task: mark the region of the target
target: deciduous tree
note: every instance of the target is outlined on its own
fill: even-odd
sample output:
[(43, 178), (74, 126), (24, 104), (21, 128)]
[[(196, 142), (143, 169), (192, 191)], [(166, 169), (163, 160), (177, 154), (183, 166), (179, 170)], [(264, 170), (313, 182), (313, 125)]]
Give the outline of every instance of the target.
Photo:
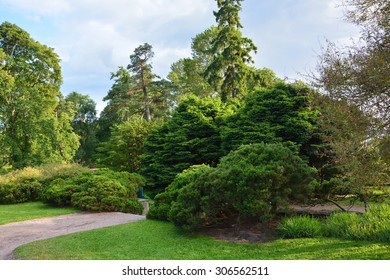
[(97, 144), (96, 131), (97, 120), (96, 103), (87, 95), (83, 95), (76, 92), (72, 92), (66, 96), (66, 101), (71, 103), (74, 114), (72, 123), (72, 127), (74, 131), (80, 138), (80, 146), (75, 155), (75, 160), (83, 163), (90, 164), (92, 163), (92, 158)]
[(0, 25), (0, 44), (2, 60), (1, 67), (2, 79), (0, 83), (6, 85), (0, 91), (0, 131), (2, 142), (3, 163), (7, 163), (16, 167), (21, 167), (32, 164), (38, 164), (49, 161), (68, 161), (72, 159), (78, 146), (77, 135), (71, 130), (69, 117), (72, 113), (71, 108), (66, 105), (59, 90), (62, 80), (59, 59), (53, 49), (33, 40), (27, 32), (13, 24), (6, 22)]
[(390, 129), (390, 118), (388, 113), (390, 110), (390, 39), (390, 5), (388, 1), (384, 0), (344, 0), (347, 9), (346, 16), (347, 19), (361, 28), (361, 34), (359, 42), (355, 42), (352, 46), (341, 48), (332, 43), (329, 44), (320, 58), (317, 68), (318, 73), (313, 79), (316, 85), (325, 93), (330, 95), (335, 98), (341, 98), (360, 107), (365, 113), (374, 116), (380, 120), (377, 133), (382, 134), (385, 130), (387, 134)]

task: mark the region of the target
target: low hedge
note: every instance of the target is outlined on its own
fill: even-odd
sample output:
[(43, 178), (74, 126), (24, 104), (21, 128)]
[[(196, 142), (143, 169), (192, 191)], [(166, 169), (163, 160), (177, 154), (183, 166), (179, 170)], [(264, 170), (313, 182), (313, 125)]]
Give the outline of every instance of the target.
[(41, 198), (44, 202), (54, 205), (61, 206), (72, 206), (83, 210), (94, 211), (118, 211), (132, 213), (141, 214), (143, 209), (142, 205), (136, 198), (136, 194), (139, 188), (144, 186), (145, 181), (142, 176), (133, 173), (121, 172), (116, 172), (106, 169), (102, 169), (95, 172), (90, 172), (81, 174), (72, 178), (64, 179), (58, 179), (52, 182), (42, 193)]
[(70, 178), (87, 171), (89, 169), (76, 164), (48, 164), (37, 167), (29, 167), (19, 170), (12, 171), (0, 176), (0, 204), (8, 204), (21, 203), (29, 201), (34, 201), (38, 200), (43, 190), (54, 180), (61, 178)]

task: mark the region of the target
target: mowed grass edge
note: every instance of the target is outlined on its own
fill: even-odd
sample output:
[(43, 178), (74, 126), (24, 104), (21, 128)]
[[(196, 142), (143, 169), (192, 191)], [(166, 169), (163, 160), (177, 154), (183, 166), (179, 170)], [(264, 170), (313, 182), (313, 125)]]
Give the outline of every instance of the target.
[(150, 220), (145, 220), (132, 223), (58, 237), (46, 240), (38, 241), (17, 248), (15, 254), (18, 259), (59, 260), (251, 260), (323, 260), (390, 260), (390, 244), (383, 244), (377, 243), (326, 238), (280, 239), (269, 243), (245, 244), (240, 244), (214, 240), (210, 237), (188, 234), (179, 230), (169, 223)]
[(24, 221), (38, 218), (42, 218), (55, 216), (76, 213), (81, 211), (73, 208), (60, 208), (51, 206), (46, 204), (42, 202), (27, 202), (29, 203), (16, 204), (4, 205), (0, 205), (0, 225), (9, 223), (16, 222)]

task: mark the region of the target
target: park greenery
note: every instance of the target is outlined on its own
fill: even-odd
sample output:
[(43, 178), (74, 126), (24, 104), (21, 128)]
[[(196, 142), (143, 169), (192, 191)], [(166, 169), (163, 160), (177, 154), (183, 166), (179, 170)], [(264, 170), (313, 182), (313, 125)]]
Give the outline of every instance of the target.
[[(363, 215), (335, 214), (322, 221), (309, 217), (292, 217), (282, 221), (279, 227), (280, 235), (290, 238), (306, 237), (323, 239), (327, 237), (390, 243), (388, 198), (390, 178), (389, 74), (389, 8), (386, 0), (345, 0), (346, 19), (362, 28), (359, 43), (343, 49), (330, 42), (319, 57), (318, 65), (307, 83), (278, 78), (271, 69), (255, 67), (251, 55), (258, 50), (251, 40), (242, 36), (240, 14), (242, 0), (217, 0), (216, 24), (192, 38), (192, 56), (174, 62), (165, 80), (152, 71), (153, 47), (146, 42), (130, 53), (128, 66), (121, 66), (111, 74), (112, 86), (104, 98), (107, 105), (98, 117), (95, 102), (87, 95), (71, 91), (66, 97), (60, 91), (62, 77), (59, 57), (52, 48), (39, 43), (17, 25), (7, 22), (0, 24), (0, 205), (41, 201), (53, 206), (92, 211), (119, 211), (142, 214), (142, 206), (136, 198), (141, 187), (153, 202), (147, 218), (167, 221), (184, 230), (195, 231), (206, 227), (230, 224), (239, 230), (243, 220), (253, 219), (260, 223), (269, 222), (292, 203), (312, 204), (330, 202), (345, 210), (339, 198), (362, 202), (368, 212)], [(166, 223), (148, 221), (143, 224), (176, 235)], [(369, 209), (370, 202), (382, 202), (383, 206)], [(212, 241), (200, 238), (197, 242), (206, 244)]]
[(190, 235), (175, 228), (172, 224), (160, 221), (150, 220), (146, 220), (133, 223), (96, 230), (72, 234), (46, 240), (37, 241), (17, 248), (15, 254), (18, 259), (41, 260), (146, 260), (286, 260), (388, 260), (390, 256), (389, 244), (366, 241), (347, 240), (327, 237), (287, 239), (279, 239), (272, 242), (248, 244), (218, 241), (202, 235)]

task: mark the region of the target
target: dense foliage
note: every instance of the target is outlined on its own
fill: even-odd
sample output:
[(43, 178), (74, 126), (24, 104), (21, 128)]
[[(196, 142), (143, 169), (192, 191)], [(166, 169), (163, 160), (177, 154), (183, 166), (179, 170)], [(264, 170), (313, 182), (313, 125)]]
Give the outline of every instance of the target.
[(53, 162), (71, 161), (79, 145), (78, 136), (72, 131), (71, 124), (73, 112), (69, 103), (65, 101), (60, 92), (60, 86), (62, 82), (61, 71), (58, 55), (52, 49), (32, 39), (28, 33), (12, 23), (5, 22), (0, 25), (0, 73), (1, 78), (0, 105), (0, 166), (9, 165), (19, 168), (27, 166)]
[(222, 158), (220, 164), (215, 168), (204, 166), (193, 167), (179, 174), (165, 192), (156, 197), (156, 209), (151, 209), (150, 217), (170, 220), (178, 226), (191, 230), (208, 225), (213, 225), (229, 221), (239, 226), (242, 218), (254, 217), (260, 220), (266, 220), (273, 217), (277, 211), (291, 201), (303, 201), (309, 197), (314, 187), (313, 181), (315, 173), (303, 160), (288, 148), (280, 144), (263, 144), (243, 145), (237, 150)]
[(162, 190), (169, 185), (177, 174), (193, 165), (204, 164), (214, 165), (218, 162), (221, 155), (220, 151), (221, 141), (219, 133), (219, 124), (223, 116), (233, 112), (234, 106), (227, 104), (222, 104), (220, 100), (215, 98), (207, 98), (201, 99), (195, 96), (191, 96), (181, 101), (170, 119), (160, 126), (151, 130), (146, 139), (142, 158), (142, 174), (147, 178), (149, 189), (156, 190)]
[[(217, 0), (218, 11), (214, 12), (217, 24), (192, 39), (192, 56), (175, 62), (166, 81), (154, 74), (151, 61), (154, 55), (151, 45), (146, 43), (136, 47), (127, 67), (120, 67), (111, 77), (113, 84), (103, 101), (109, 101), (98, 120), (94, 101), (87, 96), (72, 91), (65, 99), (59, 91), (62, 80), (59, 59), (54, 50), (33, 40), (28, 33), (15, 25), (6, 22), (0, 25), (0, 172), (47, 163), (72, 161), (107, 168), (93, 173), (77, 165), (51, 165), (14, 171), (0, 177), (0, 203), (15, 203), (40, 199), (58, 206), (71, 206), (94, 211), (120, 211), (138, 213), (143, 209), (135, 197), (138, 188), (145, 185), (147, 193), (155, 196), (156, 205), (149, 213), (150, 217), (171, 221), (178, 226), (191, 230), (205, 226), (227, 223), (239, 226), (242, 219), (253, 218), (263, 221), (273, 217), (278, 210), (293, 201), (305, 201), (310, 198), (330, 201), (340, 195), (353, 197), (367, 203), (373, 195), (386, 193), (390, 177), (389, 132), (389, 35), (389, 6), (385, 0), (344, 0), (345, 5), (354, 8), (346, 13), (348, 20), (362, 27), (361, 42), (342, 51), (331, 43), (320, 58), (317, 76), (312, 79), (319, 93), (300, 82), (290, 84), (278, 78), (272, 70), (252, 67), (251, 53), (257, 49), (251, 40), (242, 36), (239, 14), (242, 0)], [(371, 227), (369, 213), (364, 217), (348, 216), (354, 223), (345, 223), (344, 218), (333, 217), (328, 220), (329, 228), (338, 227), (356, 239), (359, 232)], [(306, 217), (284, 223), (286, 236), (292, 235), (318, 236), (319, 223)], [(126, 172), (141, 172), (146, 180), (139, 175)], [(337, 236), (328, 230), (327, 235)], [(386, 233), (388, 229), (377, 226)]]
[(53, 180), (70, 178), (87, 171), (88, 169), (76, 164), (47, 164), (39, 167), (27, 167), (23, 169), (10, 172), (0, 176), (0, 203), (5, 204), (18, 203), (38, 200), (42, 192)]
[(55, 180), (42, 192), (41, 199), (45, 202), (59, 206), (73, 206), (83, 210), (96, 211), (118, 211), (135, 213), (139, 214), (142, 213), (143, 208), (136, 198), (136, 194), (139, 188), (143, 186), (144, 180), (139, 174), (132, 174), (125, 172), (116, 172), (103, 169), (98, 171), (84, 173), (72, 178)]
[(96, 132), (97, 117), (96, 104), (88, 95), (84, 95), (76, 92), (72, 92), (66, 96), (65, 100), (71, 103), (72, 107), (73, 107), (74, 115), (72, 123), (72, 127), (74, 131), (80, 138), (80, 145), (75, 155), (74, 160), (79, 163), (91, 165), (92, 163), (93, 157), (97, 143)]
[[(356, 109), (345, 111), (348, 121), (348, 126), (355, 128), (359, 126), (361, 127), (358, 137), (354, 139), (346, 134), (341, 133), (340, 142), (334, 141), (330, 146), (334, 150), (335, 158), (345, 167), (344, 178), (352, 191), (357, 193), (365, 202), (369, 196), (367, 185), (385, 186), (389, 182), (390, 174), (390, 160), (388, 151), (390, 150), (390, 120), (389, 116), (390, 104), (389, 78), (390, 66), (390, 10), (388, 0), (344, 0), (345, 12), (345, 19), (359, 27), (360, 33), (359, 41), (355, 40), (352, 45), (342, 47), (330, 42), (318, 59), (317, 72), (313, 77), (313, 83), (322, 92), (328, 96), (336, 102), (335, 110), (339, 109), (337, 102), (341, 100), (346, 104), (353, 105), (365, 114), (363, 118), (356, 118)], [(330, 124), (329, 128), (338, 129), (336, 125)], [(361, 126), (362, 119), (366, 121), (366, 126)]]
[(322, 187), (318, 196), (325, 198), (331, 198), (337, 195), (349, 195), (354, 194), (360, 200), (366, 203), (375, 195), (375, 191), (387, 189), (386, 184), (390, 178), (390, 171), (388, 163), (383, 158), (380, 149), (380, 142), (374, 137), (369, 137), (373, 119), (362, 112), (356, 105), (350, 104), (345, 100), (335, 100), (327, 96), (317, 96), (314, 102), (320, 113), (316, 126), (315, 135), (316, 141), (312, 141), (312, 145), (316, 146), (309, 158), (313, 166), (317, 167)]
[(97, 165), (113, 169), (119, 171), (138, 172), (140, 169), (140, 157), (143, 152), (144, 142), (152, 125), (140, 116), (134, 115), (127, 121), (113, 126), (111, 130), (111, 135), (106, 142), (101, 142), (97, 148), (97, 153), (95, 156)]
[(222, 130), (222, 134), (223, 148), (226, 153), (238, 147), (243, 144), (266, 142), (266, 143), (291, 142), (299, 146), (305, 144), (311, 139), (315, 124), (317, 112), (311, 105), (311, 89), (302, 83), (289, 84), (283, 83), (277, 83), (267, 88), (259, 88), (246, 97), (241, 108), (227, 120), (225, 125)]

